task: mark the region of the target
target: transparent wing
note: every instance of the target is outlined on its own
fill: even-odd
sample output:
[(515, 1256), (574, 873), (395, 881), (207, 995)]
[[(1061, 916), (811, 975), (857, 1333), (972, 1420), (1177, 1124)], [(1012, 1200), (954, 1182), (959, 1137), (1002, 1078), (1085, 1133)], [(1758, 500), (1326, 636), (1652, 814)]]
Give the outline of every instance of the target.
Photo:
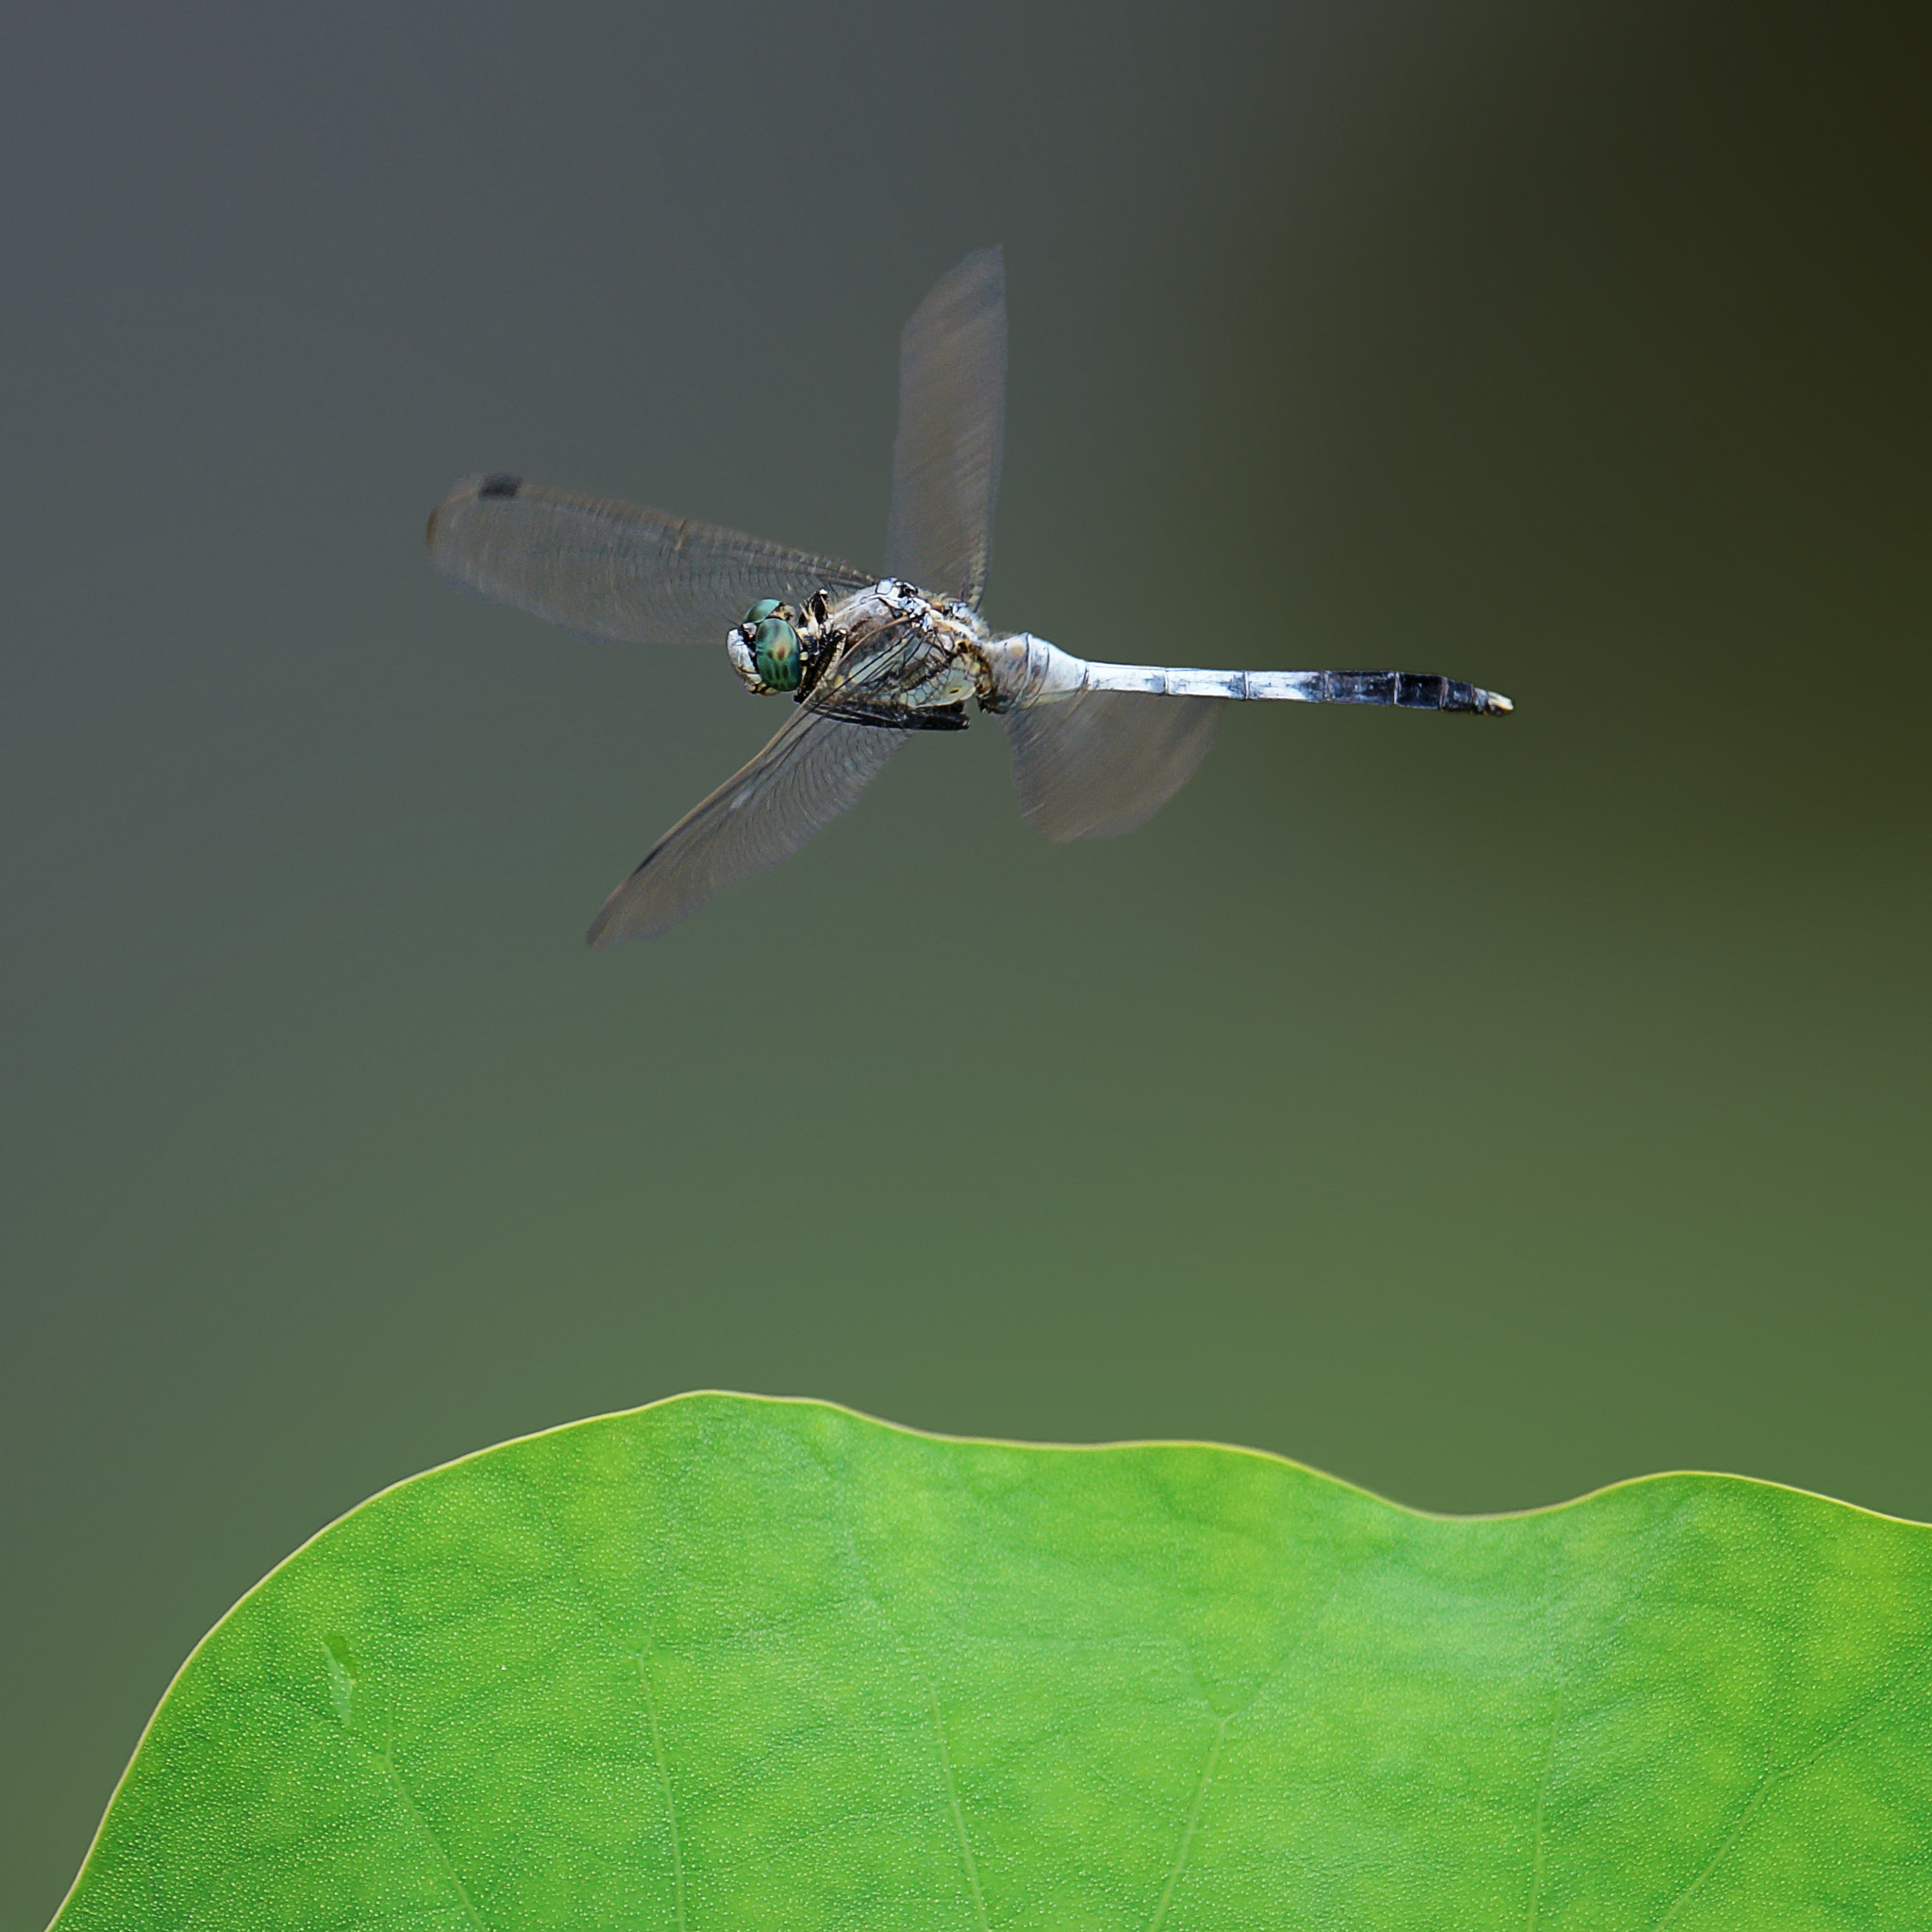
[(718, 643), (754, 601), (771, 596), (800, 604), (818, 590), (851, 591), (872, 581), (849, 565), (643, 507), (594, 499), (498, 475), (462, 478), (430, 517), (426, 540), (436, 568), (458, 585), (582, 632), (625, 641)]
[(1085, 691), (1071, 697), (1039, 703), (1001, 714), (1012, 743), (1014, 778), (1025, 818), (1033, 829), (1057, 841), (1117, 836), (1132, 831), (1147, 821), (1195, 774), (1212, 741), (1221, 705), (1213, 699)]
[(1004, 267), (1001, 250), (997, 247), (971, 253), (933, 288), (902, 331), (899, 417), (886, 555), (886, 573), (977, 608), (985, 588), (1002, 452), (1007, 351)]
[(605, 903), (587, 934), (592, 947), (657, 936), (694, 911), (722, 886), (773, 868), (804, 845), (823, 825), (853, 806), (865, 787), (910, 734), (893, 727), (843, 722), (809, 706), (800, 708), (751, 761), (678, 822)]

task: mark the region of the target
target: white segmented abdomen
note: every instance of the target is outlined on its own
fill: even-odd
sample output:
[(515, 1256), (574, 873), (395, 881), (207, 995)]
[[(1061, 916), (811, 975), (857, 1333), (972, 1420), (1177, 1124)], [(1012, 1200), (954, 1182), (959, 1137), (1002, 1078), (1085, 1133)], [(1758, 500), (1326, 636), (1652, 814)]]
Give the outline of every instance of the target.
[(1296, 672), (1249, 672), (1106, 663), (1081, 659), (1028, 633), (997, 640), (985, 647), (998, 691), (1009, 704), (1025, 705), (1068, 698), (1084, 690), (1231, 699), (1310, 700), (1307, 685), (1311, 674)]
[(1136, 666), (1089, 662), (1086, 688), (1093, 690), (1133, 691), (1179, 696), (1255, 700), (1307, 701), (1307, 673), (1227, 671), (1179, 667)]

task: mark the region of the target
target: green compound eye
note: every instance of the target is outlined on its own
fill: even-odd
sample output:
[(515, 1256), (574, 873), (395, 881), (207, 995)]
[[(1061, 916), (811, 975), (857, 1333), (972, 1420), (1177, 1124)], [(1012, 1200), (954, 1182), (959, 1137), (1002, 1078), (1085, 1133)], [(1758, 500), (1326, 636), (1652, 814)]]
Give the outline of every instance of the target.
[[(802, 670), (802, 653), (797, 634), (790, 624), (768, 616), (760, 621), (748, 616), (747, 622), (756, 622), (756, 631), (751, 641), (756, 670), (760, 680), (774, 691), (791, 691), (799, 685)], [(775, 600), (752, 607), (754, 612), (771, 608)]]
[(747, 612), (743, 621), (747, 624), (756, 625), (771, 618), (779, 607), (780, 600), (776, 598), (766, 598), (754, 603)]

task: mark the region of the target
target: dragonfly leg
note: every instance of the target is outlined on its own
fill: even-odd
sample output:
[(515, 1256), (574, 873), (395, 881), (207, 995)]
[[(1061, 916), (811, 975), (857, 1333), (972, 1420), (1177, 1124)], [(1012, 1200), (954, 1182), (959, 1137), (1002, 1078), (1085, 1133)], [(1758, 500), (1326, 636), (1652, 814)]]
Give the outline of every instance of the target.
[(964, 700), (939, 706), (899, 706), (885, 702), (870, 702), (858, 698), (846, 698), (816, 708), (826, 716), (849, 723), (902, 730), (958, 731), (969, 727)]

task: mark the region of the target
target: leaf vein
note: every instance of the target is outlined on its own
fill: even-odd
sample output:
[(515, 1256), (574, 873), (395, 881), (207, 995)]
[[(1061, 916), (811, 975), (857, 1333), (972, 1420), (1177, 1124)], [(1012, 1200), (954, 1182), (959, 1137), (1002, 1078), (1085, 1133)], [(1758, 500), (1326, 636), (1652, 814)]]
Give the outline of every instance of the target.
[(654, 1694), (651, 1686), (644, 1656), (637, 1653), (635, 1659), (642, 1692), (653, 1751), (667, 1814), (673, 1865), (676, 1932), (686, 1932), (685, 1891), (676, 1806), (661, 1741)]
[(1160, 1932), (1175, 1890), (1184, 1872), (1198, 1827), (1208, 1791), (1232, 1716), (1219, 1718), (1191, 1806), (1174, 1861), (1156, 1907), (1147, 1932)]
[(938, 1741), (940, 1764), (957, 1834), (961, 1858), (968, 1882), (980, 1932), (989, 1932), (986, 1907), (964, 1819), (956, 1779), (951, 1764), (944, 1724), (936, 1689), (928, 1682), (926, 1686)]
[(392, 1747), (375, 1754), (384, 1766), (404, 1806), (434, 1853), (444, 1877), (455, 1892), (470, 1924), (480, 1932), (489, 1932), (489, 1928), (475, 1908), (441, 1839), (413, 1797), (393, 1760)]

